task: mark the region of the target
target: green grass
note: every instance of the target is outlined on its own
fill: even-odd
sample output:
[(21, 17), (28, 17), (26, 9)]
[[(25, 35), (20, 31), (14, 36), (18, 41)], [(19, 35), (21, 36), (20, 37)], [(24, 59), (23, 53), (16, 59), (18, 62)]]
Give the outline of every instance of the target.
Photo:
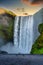
[(37, 41), (36, 39), (32, 47), (30, 55), (31, 54), (43, 54), (43, 23), (41, 24), (39, 24), (38, 30), (40, 34), (38, 38), (37, 37)]

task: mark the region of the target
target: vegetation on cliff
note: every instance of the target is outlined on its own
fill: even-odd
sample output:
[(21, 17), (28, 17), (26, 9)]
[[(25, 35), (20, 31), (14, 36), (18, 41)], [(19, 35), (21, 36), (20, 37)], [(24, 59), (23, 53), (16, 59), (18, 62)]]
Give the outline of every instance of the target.
[(40, 34), (36, 41), (34, 43), (32, 47), (31, 54), (43, 54), (43, 23), (41, 24), (39, 24), (38, 29), (38, 30)]
[(9, 11), (8, 11), (2, 14), (0, 14), (0, 40), (3, 40), (1, 41), (5, 40), (4, 41), (3, 43), (0, 41), (0, 46), (4, 45), (3, 44), (7, 44), (8, 42), (12, 42), (13, 44), (13, 37), (14, 31), (13, 33), (14, 29), (14, 22), (15, 16), (11, 13), (13, 12), (9, 13)]
[(16, 14), (9, 10), (4, 8), (0, 8), (0, 14), (5, 14), (6, 13), (13, 16), (16, 16)]

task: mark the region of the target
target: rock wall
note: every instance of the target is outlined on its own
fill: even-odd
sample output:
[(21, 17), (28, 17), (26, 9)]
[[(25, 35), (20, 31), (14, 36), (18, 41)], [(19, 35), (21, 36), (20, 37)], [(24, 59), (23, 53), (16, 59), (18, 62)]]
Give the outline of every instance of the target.
[(43, 23), (43, 7), (42, 9), (33, 15), (34, 20), (33, 18), (34, 22), (33, 23), (33, 43), (35, 41), (40, 34), (39, 35), (38, 29), (38, 25), (41, 23)]
[(6, 44), (6, 43), (11, 41), (12, 43), (13, 39), (13, 28), (14, 20), (14, 16), (9, 15), (11, 14), (3, 13), (5, 14), (0, 14), (0, 46), (4, 45), (2, 44)]

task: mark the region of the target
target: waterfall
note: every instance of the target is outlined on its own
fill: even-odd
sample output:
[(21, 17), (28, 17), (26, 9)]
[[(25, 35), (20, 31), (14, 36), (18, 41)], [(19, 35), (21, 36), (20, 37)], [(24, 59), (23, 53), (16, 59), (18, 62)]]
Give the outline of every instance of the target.
[(16, 16), (14, 22), (14, 47), (10, 42), (4, 46), (3, 45), (0, 49), (8, 52), (9, 53), (14, 54), (12, 53), (19, 54), (30, 54), (31, 48), (32, 48), (33, 40), (33, 16)]
[(14, 29), (14, 44), (16, 48), (17, 48), (19, 52), (18, 53), (22, 54), (26, 54), (30, 53), (33, 42), (33, 17), (31, 16), (23, 16), (19, 17), (17, 17), (15, 18), (15, 22), (14, 26), (15, 24)]

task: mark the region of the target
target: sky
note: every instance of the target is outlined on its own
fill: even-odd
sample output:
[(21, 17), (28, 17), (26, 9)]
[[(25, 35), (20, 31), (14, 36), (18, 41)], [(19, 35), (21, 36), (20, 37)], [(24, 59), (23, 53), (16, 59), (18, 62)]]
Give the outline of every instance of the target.
[(42, 8), (43, 8), (43, 0), (0, 0), (0, 7), (5, 8), (14, 12), (17, 16), (28, 15), (32, 15)]

